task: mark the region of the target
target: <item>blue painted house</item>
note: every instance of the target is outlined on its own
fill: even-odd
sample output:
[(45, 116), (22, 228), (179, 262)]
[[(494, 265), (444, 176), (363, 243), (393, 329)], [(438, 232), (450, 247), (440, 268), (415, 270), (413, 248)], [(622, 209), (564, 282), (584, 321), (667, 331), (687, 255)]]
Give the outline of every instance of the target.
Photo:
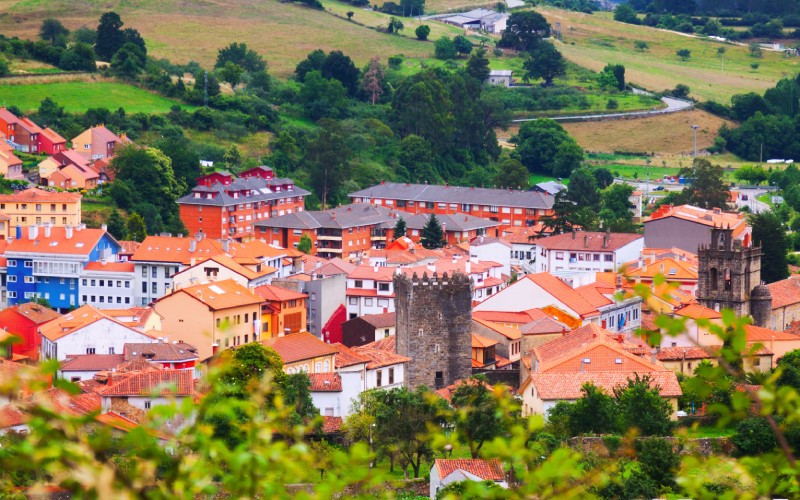
[(6, 250), (7, 266), (7, 294), (9, 306), (28, 302), (36, 298), (45, 298), (54, 309), (64, 311), (79, 306), (80, 274), (87, 263), (105, 260), (112, 262), (122, 246), (103, 229), (89, 229), (82, 225), (75, 227), (57, 227), (33, 225), (27, 227), (17, 238), (10, 242)]

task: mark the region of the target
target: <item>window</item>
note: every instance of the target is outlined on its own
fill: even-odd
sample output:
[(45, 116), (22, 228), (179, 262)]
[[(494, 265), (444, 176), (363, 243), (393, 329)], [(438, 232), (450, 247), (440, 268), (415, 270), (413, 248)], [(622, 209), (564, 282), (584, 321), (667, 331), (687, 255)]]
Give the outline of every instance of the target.
[(16, 267), (17, 263), (17, 261), (13, 259), (7, 261), (7, 266), (10, 267)]
[(326, 359), (324, 362), (324, 370), (325, 372), (329, 372), (331, 368), (331, 364), (329, 359)]
[(142, 282), (142, 293), (146, 293), (147, 291), (147, 282)]
[(394, 368), (389, 368), (388, 371), (388, 383), (391, 384), (389, 385), (394, 384)]
[(24, 279), (25, 283), (26, 283), (30, 284), (35, 282), (35, 278), (32, 276), (25, 276)]
[(419, 328), (418, 332), (418, 336), (420, 336), (420, 337), (424, 335), (424, 330), (423, 328)]
[(356, 297), (349, 297), (348, 299), (348, 303), (351, 305), (357, 305), (358, 303), (358, 298)]
[(152, 282), (151, 285), (151, 292), (152, 294), (156, 294), (157, 292), (157, 284), (156, 282)]
[(9, 275), (7, 279), (8, 282), (11, 283), (17, 282), (17, 276), (13, 275)]
[(604, 257), (604, 261), (607, 262), (613, 262), (613, 255), (611, 254), (605, 254)]
[(151, 269), (151, 277), (153, 278), (157, 278), (158, 276), (158, 268), (155, 266), (154, 265)]
[(109, 347), (108, 350), (108, 354), (112, 354), (111, 355), (115, 354), (115, 348), (113, 347)]
[(441, 351), (440, 346), (439, 344), (435, 344), (434, 347), (434, 353), (436, 354), (440, 354)]
[(315, 364), (315, 372), (319, 373), (320, 372), (322, 371), (322, 363), (319, 361), (318, 360)]
[(151, 401), (145, 401), (144, 404), (144, 408), (146, 409), (150, 409), (151, 407)]
[(33, 266), (33, 261), (29, 260), (28, 260), (24, 262), (24, 267), (28, 268), (32, 268)]
[(86, 354), (95, 354), (95, 348), (91, 347), (92, 348), (86, 348)]
[(142, 269), (142, 277), (147, 277), (147, 273), (148, 269), (147, 266), (143, 266)]
[(361, 280), (355, 280), (354, 284), (355, 288), (363, 288), (363, 281)]
[(378, 289), (379, 291), (388, 292), (390, 288), (390, 287), (389, 283), (379, 283), (378, 285)]
[(381, 387), (382, 385), (382, 370), (377, 370), (376, 375), (376, 387)]
[(556, 252), (555, 255), (555, 259), (558, 260), (563, 260), (564, 258), (564, 253), (562, 252)]

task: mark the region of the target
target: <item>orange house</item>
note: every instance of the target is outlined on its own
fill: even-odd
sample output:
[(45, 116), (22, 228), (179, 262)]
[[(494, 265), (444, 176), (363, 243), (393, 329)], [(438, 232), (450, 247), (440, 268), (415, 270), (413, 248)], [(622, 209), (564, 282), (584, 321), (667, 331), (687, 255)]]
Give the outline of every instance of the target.
[(261, 285), (252, 291), (266, 301), (262, 306), (262, 338), (280, 337), (291, 333), (305, 332), (307, 323), (306, 306), (308, 295), (272, 285)]

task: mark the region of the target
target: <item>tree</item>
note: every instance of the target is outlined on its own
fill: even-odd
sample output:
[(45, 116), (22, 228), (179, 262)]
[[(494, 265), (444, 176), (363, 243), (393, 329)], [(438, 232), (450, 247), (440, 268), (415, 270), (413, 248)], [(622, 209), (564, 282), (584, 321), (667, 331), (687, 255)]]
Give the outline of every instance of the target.
[(364, 74), (362, 85), (362, 88), (370, 95), (372, 104), (374, 105), (383, 93), (383, 85), (385, 78), (385, 72), (380, 63), (380, 60), (377, 56), (371, 59), (367, 70)]
[(708, 160), (698, 158), (694, 160), (694, 167), (686, 167), (680, 170), (679, 175), (687, 179), (692, 179), (691, 184), (685, 190), (691, 204), (708, 209), (719, 208), (723, 208), (727, 206), (727, 202), (729, 190), (723, 180), (724, 173), (722, 168), (718, 165), (712, 165)]
[(609, 186), (613, 184), (614, 180), (613, 174), (605, 167), (599, 167), (592, 170), (592, 173), (595, 178), (597, 185), (598, 189), (605, 189)]
[(574, 143), (574, 141), (562, 126), (550, 119), (541, 119), (530, 122), (526, 122), (521, 126), (517, 135), (514, 139), (517, 146), (512, 156), (516, 158), (531, 172), (549, 175), (556, 175), (556, 170), (568, 167), (568, 160), (572, 159), (573, 148), (564, 148), (561, 163), (557, 168), (556, 157), (563, 143)]
[(72, 39), (77, 43), (83, 43), (91, 46), (95, 45), (97, 32), (91, 28), (85, 27), (80, 27), (72, 32)]
[(113, 56), (111, 60), (111, 68), (120, 76), (131, 79), (135, 78), (144, 70), (146, 62), (146, 56), (136, 44), (130, 43), (125, 43)]
[(427, 389), (420, 387), (413, 392), (405, 387), (391, 389), (387, 391), (377, 391), (376, 397), (377, 401), (375, 412), (375, 440), (385, 446), (389, 447), (398, 454), (405, 466), (411, 465), (415, 479), (419, 477), (422, 461), (430, 459), (433, 453), (431, 446), (431, 441), (426, 435), (428, 431), (428, 426), (438, 424), (442, 400), (428, 398)]
[(238, 66), (249, 73), (255, 73), (267, 70), (267, 64), (263, 57), (253, 50), (248, 48), (246, 43), (237, 43), (235, 42), (219, 50), (214, 67), (218, 69), (224, 68), (229, 62)]
[(59, 61), (58, 65), (61, 69), (69, 71), (84, 71), (93, 72), (96, 70), (95, 53), (92, 47), (84, 43), (79, 42), (74, 44), (68, 49), (63, 52)]
[(498, 437), (506, 435), (510, 428), (510, 418), (504, 418), (504, 413), (500, 406), (500, 400), (492, 396), (492, 391), (485, 376), (479, 375), (468, 378), (458, 384), (451, 398), (451, 404), (455, 411), (455, 430), (460, 442), (468, 446), (472, 458), (478, 458), (481, 449), (486, 442)]
[(182, 136), (167, 136), (155, 142), (154, 146), (158, 149), (166, 154), (170, 159), (173, 172), (176, 179), (184, 184), (187, 190), (194, 186), (197, 178), (201, 175), (200, 158), (198, 150), (193, 142)]
[(229, 83), (232, 87), (236, 87), (240, 83), (244, 70), (242, 67), (235, 63), (228, 61), (218, 72), (219, 76), (221, 80)]
[(123, 23), (119, 15), (114, 12), (107, 12), (101, 16), (96, 35), (95, 51), (99, 59), (106, 61), (110, 61), (111, 59), (122, 46), (125, 42), (125, 38), (121, 30)]
[(746, 165), (741, 167), (734, 172), (734, 177), (738, 180), (749, 183), (751, 185), (758, 185), (768, 180), (769, 174), (762, 166), (756, 166)]
[(731, 108), (736, 119), (740, 121), (744, 121), (753, 116), (758, 112), (765, 114), (770, 112), (769, 106), (764, 98), (760, 94), (753, 92), (743, 94), (736, 94), (731, 99)]
[(613, 16), (616, 21), (622, 22), (630, 24), (640, 24), (640, 22), (635, 11), (630, 4), (626, 3), (620, 3), (614, 10)]
[(684, 84), (677, 84), (673, 90), (669, 93), (674, 97), (679, 98), (687, 98), (690, 92), (690, 88)]
[(625, 73), (625, 69), (624, 65), (620, 64), (609, 64), (604, 68), (603, 73), (607, 72), (612, 75), (614, 83), (614, 87), (617, 90), (624, 91), (626, 87)]
[(445, 243), (445, 235), (435, 213), (431, 213), (429, 218), (422, 230), (421, 241), (422, 246), (427, 249), (434, 249), (441, 248)]
[(554, 78), (565, 75), (566, 71), (566, 64), (562, 55), (551, 42), (540, 42), (528, 51), (528, 59), (522, 64), (528, 78), (536, 79), (540, 78), (544, 80), (544, 86), (551, 86)]
[(640, 377), (637, 373), (634, 379), (629, 379), (626, 386), (622, 386), (614, 388), (614, 395), (619, 417), (621, 430), (638, 429), (641, 435), (648, 436), (654, 435), (665, 436), (671, 432), (672, 426), (670, 419), (672, 412), (672, 406), (667, 400), (661, 397), (659, 388), (652, 380), (648, 374)]
[(284, 404), (292, 410), (288, 422), (292, 427), (301, 424), (307, 424), (314, 416), (318, 415), (318, 411), (314, 406), (311, 397), (311, 384), (309, 376), (306, 372), (302, 371), (298, 373), (286, 375), (283, 382), (283, 390)]
[(780, 375), (777, 381), (777, 386), (790, 386), (796, 390), (800, 390), (800, 350), (792, 350), (783, 355), (777, 362), (777, 368), (780, 369)]
[(429, 26), (427, 25), (419, 25), (415, 30), (415, 34), (418, 40), (424, 41), (427, 40), (431, 30)]
[(564, 140), (559, 145), (556, 151), (554, 162), (553, 174), (558, 177), (568, 177), (575, 170), (579, 168), (584, 158), (583, 150), (580, 147), (574, 140)]
[(676, 51), (676, 55), (682, 59), (680, 60), (687, 61), (691, 56), (691, 51), (687, 49), (680, 49)]
[(0, 58), (0, 76), (5, 76), (9, 74), (10, 74), (10, 68), (8, 62), (5, 58)]
[(320, 71), (315, 70), (306, 75), (304, 83), (299, 94), (299, 101), (303, 104), (304, 110), (311, 119), (317, 120), (323, 118), (341, 118), (345, 113), (348, 107), (347, 98), (347, 91), (340, 81), (323, 77)]
[(762, 51), (761, 45), (755, 42), (753, 42), (748, 45), (749, 53), (750, 51), (750, 56), (756, 58), (761, 58), (763, 54), (763, 49)]
[(354, 15), (354, 11), (348, 11), (346, 14), (349, 21), (352, 21), (352, 19)]
[(681, 459), (678, 453), (676, 453), (673, 447), (673, 443), (665, 439), (657, 438), (649, 438), (636, 441), (636, 446), (637, 460), (641, 467), (642, 472), (648, 476), (661, 487), (674, 488), (676, 484), (675, 479), (676, 475), (681, 463)]
[(242, 163), (243, 159), (240, 150), (236, 144), (231, 144), (225, 152), (223, 156), (223, 160), (226, 165), (231, 168), (238, 168)]
[(760, 246), (762, 251), (761, 268), (761, 278), (764, 282), (769, 283), (785, 279), (789, 276), (787, 256), (788, 249), (787, 234), (779, 217), (772, 210), (750, 215), (749, 222), (752, 227), (752, 240), (755, 245)]
[(529, 185), (530, 175), (528, 169), (517, 160), (512, 158), (508, 158), (499, 164), (497, 173), (494, 178), (494, 184), (498, 187), (502, 188), (527, 189)]
[(546, 19), (539, 13), (532, 10), (527, 10), (513, 13), (508, 17), (506, 28), (503, 32), (501, 38), (497, 43), (498, 47), (512, 48), (519, 51), (528, 51), (540, 43), (543, 37), (544, 38), (550, 35), (550, 26)]
[(771, 451), (778, 445), (777, 441), (768, 422), (762, 417), (753, 417), (742, 420), (737, 426), (735, 434), (730, 439), (742, 455), (757, 455)]
[(133, 241), (141, 242), (146, 238), (147, 234), (145, 221), (142, 216), (135, 212), (132, 212), (129, 216), (126, 222), (126, 227), (125, 229), (126, 237)]
[(631, 204), (629, 199), (633, 192), (633, 187), (628, 184), (612, 184), (603, 191), (601, 195), (601, 208), (599, 216), (603, 223), (603, 227), (613, 232), (635, 232), (635, 227), (633, 224), (633, 215), (630, 209)]
[(638, 40), (634, 42), (634, 46), (637, 51), (642, 52), (643, 52), (649, 49), (649, 45), (647, 42)]
[(570, 433), (574, 436), (584, 434), (601, 434), (614, 431), (616, 423), (616, 411), (613, 398), (589, 382), (581, 388), (582, 395), (570, 408), (568, 422)]
[(353, 96), (357, 94), (360, 73), (358, 69), (350, 58), (337, 50), (329, 53), (322, 64), (320, 70), (323, 77), (338, 80), (347, 90), (349, 95)]
[(347, 136), (339, 121), (325, 118), (318, 121), (319, 130), (316, 137), (309, 143), (306, 155), (306, 161), (311, 177), (312, 186), (321, 200), (323, 209), (327, 207), (329, 197), (332, 193), (336, 193), (344, 180), (348, 177), (350, 168), (350, 159), (353, 153), (347, 145)]
[(556, 195), (553, 207), (553, 216), (547, 216), (543, 219), (545, 227), (558, 234), (577, 229), (592, 230), (596, 228), (601, 199), (595, 178), (590, 170), (585, 168), (580, 168), (573, 171), (570, 175), (568, 189), (563, 190)]
[(402, 21), (394, 17), (391, 17), (387, 29), (388, 33), (397, 33), (404, 29), (404, 25)]
[(126, 222), (122, 217), (118, 209), (114, 208), (111, 213), (107, 221), (107, 230), (112, 236), (118, 240), (123, 240), (127, 238), (126, 229)]
[(455, 59), (457, 54), (457, 49), (453, 41), (450, 37), (444, 36), (439, 39), (434, 43), (435, 49), (435, 58), (445, 60)]
[(486, 56), (486, 49), (483, 47), (479, 47), (470, 57), (467, 63), (466, 71), (468, 75), (480, 82), (488, 81), (490, 73), (489, 62), (488, 58)]
[(297, 247), (298, 251), (308, 254), (312, 251), (312, 243), (311, 239), (308, 235), (304, 233), (300, 239)]
[(760, 65), (760, 64), (756, 62), (753, 62), (749, 64), (751, 65), (750, 66), (753, 71), (759, 70), (758, 69)]
[(406, 236), (407, 231), (406, 222), (401, 215), (397, 220), (395, 225), (393, 229), (393, 238), (396, 239)]
[(472, 44), (466, 36), (462, 35), (457, 35), (453, 40), (456, 50), (460, 54), (465, 56), (469, 54), (473, 50)]
[(39, 32), (39, 36), (42, 40), (49, 41), (51, 45), (55, 45), (58, 38), (68, 36), (70, 32), (67, 28), (65, 28), (59, 20), (52, 18), (45, 18), (42, 23)]

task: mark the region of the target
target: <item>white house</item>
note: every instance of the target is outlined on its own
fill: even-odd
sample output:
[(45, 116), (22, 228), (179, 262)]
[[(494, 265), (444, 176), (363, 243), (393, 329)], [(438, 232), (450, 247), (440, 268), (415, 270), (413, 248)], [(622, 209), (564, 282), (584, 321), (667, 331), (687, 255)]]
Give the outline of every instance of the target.
[(41, 356), (46, 359), (66, 360), (70, 355), (83, 354), (122, 354), (125, 343), (138, 343), (157, 342), (156, 338), (128, 326), (90, 306), (86, 305), (39, 327), (42, 342), (41, 347)]
[(488, 81), (489, 85), (497, 85), (507, 87), (512, 87), (512, 70), (490, 70)]
[(278, 269), (258, 262), (251, 268), (238, 263), (235, 259), (225, 254), (220, 254), (201, 260), (191, 259), (188, 266), (172, 275), (172, 286), (176, 289), (203, 283), (232, 279), (242, 286), (253, 289), (258, 286), (271, 283), (272, 279), (278, 276)]
[(112, 371), (119, 365), (124, 362), (124, 356), (121, 354), (88, 354), (70, 355), (61, 365), (58, 371), (59, 377), (72, 382), (76, 382), (93, 379), (98, 372), (105, 371)]
[(574, 231), (569, 233), (540, 238), (535, 241), (533, 260), (535, 272), (551, 272), (581, 270), (587, 271), (608, 272), (614, 272), (624, 264), (638, 258), (644, 248), (644, 239), (642, 235), (627, 233), (592, 232)]
[(100, 309), (127, 308), (133, 306), (134, 296), (133, 292), (134, 280), (134, 264), (129, 262), (110, 262), (104, 260), (97, 262), (87, 262), (80, 274), (80, 305), (88, 305)]
[(499, 238), (491, 237), (479, 236), (470, 241), (469, 248), (470, 258), (479, 261), (490, 261), (495, 262), (501, 265), (501, 273), (507, 276), (511, 276), (511, 244)]
[(499, 486), (506, 489), (509, 487), (506, 476), (501, 463), (498, 459), (436, 459), (430, 473), (430, 498), (435, 499), (439, 490), (452, 483), (463, 481), (492, 481)]

